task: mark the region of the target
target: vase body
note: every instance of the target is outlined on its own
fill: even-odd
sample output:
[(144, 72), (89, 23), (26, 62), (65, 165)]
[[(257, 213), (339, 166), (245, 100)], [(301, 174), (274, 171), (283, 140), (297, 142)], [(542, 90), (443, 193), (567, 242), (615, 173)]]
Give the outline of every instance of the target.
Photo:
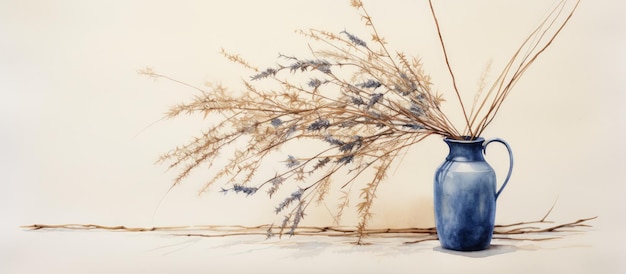
[[(445, 160), (436, 171), (434, 181), (434, 199), (435, 219), (438, 237), (442, 248), (461, 251), (474, 251), (487, 249), (490, 245), (494, 227), (496, 207), (496, 200), (500, 193), (506, 185), (511, 174), (513, 163), (513, 158), (510, 148), (506, 142), (500, 139), (495, 139), (485, 142), (484, 138), (480, 137), (474, 140), (462, 140), (444, 139), (450, 150)], [(496, 190), (496, 175), (493, 169), (484, 159), (487, 145), (492, 142), (498, 142), (504, 144), (509, 152), (510, 163), (509, 172), (500, 190)]]

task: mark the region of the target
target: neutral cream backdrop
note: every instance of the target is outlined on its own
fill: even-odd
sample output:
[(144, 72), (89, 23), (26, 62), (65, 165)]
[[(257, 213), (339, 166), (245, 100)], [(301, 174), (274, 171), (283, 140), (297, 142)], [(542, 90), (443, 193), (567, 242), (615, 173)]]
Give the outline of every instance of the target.
[[(20, 274), (30, 263), (29, 250), (40, 248), (42, 256), (78, 256), (97, 265), (98, 258), (84, 253), (70, 255), (47, 249), (46, 238), (19, 231), (18, 225), (37, 223), (89, 223), (138, 226), (193, 224), (261, 224), (276, 220), (271, 210), (278, 201), (269, 201), (263, 196), (248, 198), (218, 195), (215, 191), (197, 198), (198, 182), (189, 181), (171, 191), (160, 203), (175, 174), (152, 164), (159, 154), (185, 141), (203, 128), (201, 119), (181, 119), (154, 123), (170, 105), (189, 99), (195, 91), (166, 81), (153, 82), (136, 74), (136, 70), (147, 66), (185, 82), (200, 85), (205, 81), (217, 81), (233, 87), (247, 73), (218, 54), (221, 47), (240, 54), (261, 67), (275, 63), (277, 54), (307, 54), (307, 42), (292, 31), (312, 27), (338, 32), (345, 29), (366, 39), (368, 33), (347, 1), (70, 1), (0, 1), (0, 138), (3, 149), (0, 158), (4, 190), (0, 196), (2, 226), (0, 266)], [(621, 19), (626, 8), (619, 0), (584, 1), (567, 28), (518, 85), (484, 137), (504, 137), (514, 149), (516, 164), (513, 176), (498, 205), (497, 223), (539, 219), (558, 197), (551, 219), (565, 221), (598, 215), (592, 235), (584, 244), (573, 241), (571, 246), (584, 245), (581, 260), (572, 261), (584, 269), (602, 268), (613, 272), (624, 271), (624, 238), (620, 232), (625, 228), (623, 169), (626, 163), (625, 133), (626, 26)], [(492, 59), (492, 76), (554, 2), (550, 1), (483, 1), (434, 1), (461, 90), (472, 93), (487, 62)], [(443, 143), (435, 137), (410, 151), (388, 182), (380, 190), (374, 226), (432, 226), (431, 174), (447, 152)], [(364, 1), (379, 28), (392, 48), (421, 57), (440, 91), (451, 90), (426, 1), (387, 1)], [(489, 160), (501, 174), (507, 167), (503, 149), (490, 149)], [(323, 209), (307, 218), (310, 223), (327, 224), (331, 219)], [(372, 263), (355, 258), (347, 259), (365, 265)], [(522, 253), (508, 261), (526, 260)], [(463, 269), (464, 260), (454, 261)], [(376, 265), (383, 270), (385, 260)], [(546, 260), (547, 270), (554, 261)], [(449, 108), (456, 108), (451, 97)]]

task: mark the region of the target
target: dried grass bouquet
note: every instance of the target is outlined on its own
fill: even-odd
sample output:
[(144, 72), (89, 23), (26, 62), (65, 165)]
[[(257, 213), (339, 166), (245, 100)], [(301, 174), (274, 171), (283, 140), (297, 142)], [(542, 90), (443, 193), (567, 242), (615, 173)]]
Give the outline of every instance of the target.
[[(372, 216), (372, 208), (378, 186), (384, 181), (394, 161), (402, 151), (432, 135), (458, 139), (479, 137), (493, 120), (516, 83), (539, 55), (543, 53), (567, 23), (576, 8), (563, 15), (567, 2), (562, 0), (531, 33), (514, 53), (493, 84), (485, 90), (477, 92), (471, 105), (463, 101), (452, 71), (433, 5), (429, 2), (441, 46), (454, 89), (454, 102), (462, 109), (464, 124), (455, 126), (441, 109), (445, 96), (434, 91), (430, 76), (423, 70), (421, 60), (391, 50), (376, 28), (369, 14), (360, 0), (352, 0), (351, 4), (361, 16), (372, 37), (367, 42), (348, 30), (337, 33), (314, 29), (298, 31), (313, 44), (308, 57), (280, 55), (278, 65), (260, 70), (238, 55), (222, 51), (225, 57), (251, 71), (251, 77), (243, 82), (242, 89), (234, 92), (221, 85), (211, 85), (205, 89), (199, 88), (199, 94), (187, 103), (173, 106), (165, 116), (171, 118), (186, 114), (196, 114), (205, 117), (217, 117), (219, 122), (212, 124), (193, 140), (162, 155), (158, 162), (169, 164), (169, 168), (180, 170), (173, 184), (178, 185), (193, 171), (200, 168), (214, 169), (215, 173), (206, 182), (200, 191), (205, 192), (218, 181), (226, 184), (220, 191), (254, 195), (263, 190), (272, 198), (282, 188), (288, 188), (286, 196), (276, 203), (275, 213), (283, 215), (281, 224), (277, 225), (278, 234), (292, 234), (305, 215), (308, 206), (324, 200), (332, 189), (343, 192), (334, 218), (339, 222), (344, 210), (349, 204), (349, 191), (357, 189), (360, 193), (356, 209), (359, 219), (357, 229), (363, 232)], [(297, 143), (305, 144), (309, 139), (327, 144), (311, 155), (286, 154), (280, 149), (288, 144)], [(282, 155), (284, 167), (272, 176), (259, 178), (259, 170), (268, 164), (275, 164), (275, 155)], [(152, 77), (176, 80), (147, 68), (139, 72)], [(232, 157), (225, 166), (215, 167), (211, 166), (218, 157)], [(276, 231), (270, 227), (268, 237)]]

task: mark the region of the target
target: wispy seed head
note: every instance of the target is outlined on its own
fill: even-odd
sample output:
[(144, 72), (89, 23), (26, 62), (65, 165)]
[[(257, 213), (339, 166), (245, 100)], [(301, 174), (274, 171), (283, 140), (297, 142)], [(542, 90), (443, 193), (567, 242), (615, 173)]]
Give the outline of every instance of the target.
[(288, 157), (286, 161), (286, 165), (288, 168), (292, 168), (298, 166), (300, 164), (298, 160), (293, 156), (292, 155), (288, 155)]
[(343, 31), (340, 33), (346, 34), (351, 42), (352, 42), (356, 45), (364, 47), (368, 47), (367, 46), (366, 42), (365, 42), (359, 38), (352, 34), (347, 32), (348, 31)]
[(318, 131), (322, 129), (326, 129), (326, 128), (330, 127), (330, 122), (327, 120), (322, 119), (318, 119), (318, 120), (309, 125), (309, 126), (307, 129), (310, 131)]
[(280, 127), (278, 126), (282, 125), (283, 121), (279, 118), (275, 118), (271, 120), (271, 122), (272, 126), (276, 127)]

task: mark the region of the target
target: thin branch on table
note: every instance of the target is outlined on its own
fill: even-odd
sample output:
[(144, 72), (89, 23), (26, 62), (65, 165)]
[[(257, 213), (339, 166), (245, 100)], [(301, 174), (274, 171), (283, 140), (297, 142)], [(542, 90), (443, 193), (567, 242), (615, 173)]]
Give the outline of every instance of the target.
[[(559, 231), (562, 232), (562, 228), (588, 227), (590, 226), (583, 223), (592, 220), (598, 218), (597, 217), (586, 218), (580, 219), (573, 222), (557, 225), (545, 228), (531, 227), (525, 227), (517, 228), (505, 231), (495, 231), (494, 234), (519, 234), (538, 233), (555, 232)], [(548, 223), (544, 221), (534, 222), (535, 223)]]
[[(144, 227), (109, 226), (90, 224), (66, 224), (56, 225), (35, 224), (21, 227), (21, 228), (32, 230), (54, 229), (77, 230), (98, 230), (132, 232), (146, 232), (167, 231), (174, 232), (195, 231), (188, 233), (173, 233), (174, 236), (199, 237), (224, 237), (258, 235), (267, 235), (280, 228), (269, 225), (247, 226), (232, 225), (234, 226), (220, 225), (178, 226)], [(366, 229), (360, 232), (358, 228), (346, 227), (337, 227), (327, 226), (323, 227), (309, 226), (301, 226), (294, 231), (293, 235), (308, 236), (347, 237), (362, 235), (369, 236), (404, 237), (409, 235), (422, 234), (425, 238), (403, 243), (410, 244), (438, 240), (436, 227), (420, 228), (398, 228)], [(507, 236), (514, 235), (544, 234), (558, 232), (573, 232), (575, 228), (590, 227), (586, 222), (596, 219), (597, 217), (579, 219), (575, 221), (546, 227), (525, 226), (531, 224), (543, 224), (554, 223), (545, 220), (545, 217), (537, 221), (523, 222), (495, 226), (494, 239), (519, 240), (542, 241), (556, 239), (561, 237), (552, 237), (516, 238)], [(213, 231), (211, 233), (195, 233), (203, 230)], [(512, 228), (507, 230), (501, 228)]]

